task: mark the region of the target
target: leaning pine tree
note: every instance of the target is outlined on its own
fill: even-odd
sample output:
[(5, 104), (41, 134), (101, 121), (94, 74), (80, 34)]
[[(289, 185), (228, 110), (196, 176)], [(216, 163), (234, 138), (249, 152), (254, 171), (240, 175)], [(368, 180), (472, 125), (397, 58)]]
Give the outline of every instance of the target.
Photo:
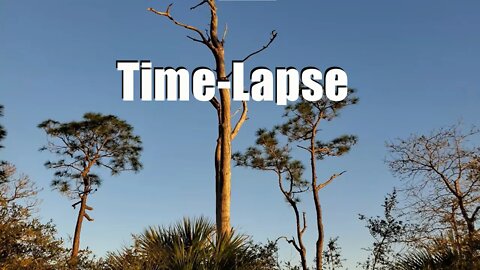
[(71, 263), (76, 265), (79, 249), (80, 237), (83, 220), (94, 221), (87, 212), (94, 209), (87, 204), (88, 196), (96, 191), (101, 182), (99, 177), (91, 171), (95, 167), (102, 167), (108, 169), (113, 176), (127, 170), (138, 171), (143, 167), (139, 161), (140, 153), (142, 149), (140, 137), (133, 134), (133, 127), (126, 122), (112, 115), (104, 115), (96, 113), (85, 113), (82, 121), (61, 123), (53, 120), (47, 120), (39, 124), (39, 128), (43, 129), (51, 140), (40, 150), (47, 150), (57, 155), (61, 159), (46, 162), (45, 167), (55, 170), (55, 176), (51, 186), (72, 199), (80, 200), (71, 205), (74, 207), (79, 206), (79, 210), (74, 234), (71, 258)]
[(303, 270), (307, 270), (307, 252), (303, 240), (303, 236), (307, 228), (305, 212), (301, 213), (298, 205), (300, 201), (300, 194), (308, 190), (307, 182), (302, 179), (304, 168), (300, 161), (292, 159), (290, 154), (291, 150), (288, 145), (281, 145), (277, 137), (276, 130), (268, 131), (264, 129), (259, 129), (257, 133), (256, 145), (248, 148), (244, 153), (237, 152), (232, 156), (237, 166), (247, 167), (264, 171), (270, 171), (275, 173), (279, 188), (286, 201), (292, 209), (294, 214), (296, 227), (296, 237), (289, 238), (285, 237), (279, 237), (283, 238), (295, 248), (299, 255), (301, 264)]
[(316, 214), (316, 224), (318, 236), (316, 243), (316, 269), (322, 269), (322, 255), (324, 243), (324, 234), (322, 210), (319, 192), (328, 185), (335, 179), (344, 173), (333, 174), (329, 178), (322, 182), (318, 182), (317, 167), (317, 161), (330, 157), (336, 157), (341, 156), (349, 152), (350, 148), (355, 144), (357, 140), (356, 136), (350, 135), (343, 135), (328, 141), (320, 141), (318, 138), (321, 124), (327, 121), (331, 121), (339, 115), (339, 111), (346, 107), (358, 103), (358, 98), (353, 95), (353, 90), (349, 90), (348, 96), (343, 101), (335, 102), (325, 98), (315, 102), (311, 102), (304, 99), (301, 99), (297, 102), (286, 107), (284, 117), (288, 120), (282, 125), (277, 127), (282, 134), (286, 136), (290, 142), (295, 142), (299, 143), (298, 147), (306, 151), (309, 155), (311, 175), (310, 184), (314, 202)]
[[(215, 152), (216, 207), (216, 223), (218, 232), (218, 236), (231, 233), (230, 214), (231, 180), (231, 145), (232, 141), (238, 133), (241, 127), (247, 118), (247, 103), (243, 101), (243, 110), (235, 126), (232, 128), (231, 98), (230, 89), (222, 88), (220, 91), (220, 100), (215, 97), (209, 101), (216, 110), (218, 121), (218, 134)], [(227, 32), (226, 26), (222, 34), (219, 35), (218, 23), (217, 4), (215, 0), (202, 0), (190, 10), (206, 6), (210, 14), (209, 29), (204, 31), (194, 26), (179, 21), (172, 16), (171, 11), (172, 3), (167, 7), (165, 11), (159, 11), (153, 8), (149, 8), (148, 10), (160, 16), (165, 17), (176, 25), (189, 31), (194, 36), (187, 36), (190, 40), (203, 44), (211, 52), (214, 59), (217, 80), (226, 80), (233, 74), (227, 72), (225, 64), (225, 40)], [(242, 59), (243, 62), (266, 49), (273, 41), (277, 37), (274, 30), (269, 42), (257, 51), (253, 52)]]

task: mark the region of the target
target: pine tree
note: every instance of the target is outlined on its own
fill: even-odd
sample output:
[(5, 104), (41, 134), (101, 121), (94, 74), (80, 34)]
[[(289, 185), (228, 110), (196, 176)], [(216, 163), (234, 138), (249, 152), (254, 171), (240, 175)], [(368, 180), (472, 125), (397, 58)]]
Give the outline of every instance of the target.
[(81, 229), (84, 218), (90, 221), (94, 221), (87, 212), (94, 209), (87, 204), (88, 196), (95, 192), (101, 183), (101, 179), (92, 171), (95, 167), (108, 169), (113, 176), (127, 170), (138, 171), (142, 168), (139, 158), (142, 149), (140, 137), (133, 134), (133, 128), (127, 122), (112, 115), (104, 115), (96, 113), (86, 113), (81, 121), (77, 121), (62, 123), (52, 120), (46, 120), (37, 126), (44, 130), (51, 140), (40, 150), (46, 150), (61, 157), (59, 160), (45, 162), (45, 167), (55, 170), (54, 178), (51, 184), (53, 188), (58, 190), (72, 199), (80, 199), (71, 206), (75, 207), (79, 204), (79, 210), (76, 224), (71, 257), (71, 263), (75, 265), (79, 250)]

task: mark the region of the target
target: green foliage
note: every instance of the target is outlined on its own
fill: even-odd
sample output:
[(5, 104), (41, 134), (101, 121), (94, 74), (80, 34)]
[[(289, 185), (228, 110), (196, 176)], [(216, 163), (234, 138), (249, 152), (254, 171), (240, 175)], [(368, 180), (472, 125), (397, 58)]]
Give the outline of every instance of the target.
[(368, 257), (366, 261), (360, 264), (363, 269), (370, 270), (368, 269), (375, 270), (389, 269), (393, 266), (394, 257), (399, 255), (394, 251), (394, 245), (403, 239), (407, 230), (407, 225), (394, 214), (398, 203), (396, 190), (386, 196), (383, 206), (384, 210), (384, 217), (379, 217), (381, 216), (367, 218), (363, 215), (360, 215), (359, 219), (365, 221), (370, 234), (374, 238), (373, 247), (364, 249), (371, 253)]
[[(319, 123), (323, 120), (330, 121), (339, 115), (339, 111), (350, 105), (358, 104), (358, 98), (354, 95), (355, 91), (349, 88), (349, 93), (346, 99), (338, 102), (334, 102), (327, 99), (322, 99), (316, 102), (312, 102), (302, 99), (293, 104), (286, 106), (284, 116), (288, 121), (276, 128), (291, 141), (303, 141), (316, 140), (315, 136), (319, 129)], [(327, 156), (339, 156), (347, 153), (357, 140), (356, 136), (350, 135), (343, 135), (328, 142), (316, 141), (316, 144), (319, 151), (315, 153), (318, 159), (322, 159)]]
[(276, 130), (268, 131), (264, 129), (259, 129), (256, 134), (257, 138), (256, 142), (256, 146), (248, 148), (244, 154), (237, 152), (233, 154), (233, 159), (236, 163), (236, 166), (250, 167), (254, 169), (276, 172), (279, 175), (286, 174), (285, 178), (295, 187), (300, 187), (305, 186), (306, 182), (302, 178), (304, 168), (300, 161), (292, 160), (290, 154), (291, 148), (287, 145), (281, 146), (277, 138)]
[(342, 267), (342, 261), (343, 263), (344, 259), (342, 259), (341, 251), (341, 247), (339, 246), (338, 245), (337, 240), (338, 242), (338, 237), (334, 237), (336, 238), (330, 238), (327, 244), (327, 248), (323, 252), (324, 263), (323, 266), (323, 270), (330, 270), (341, 269)]
[[(63, 245), (63, 240), (56, 236), (57, 233), (55, 225), (50, 221), (45, 224), (31, 214), (36, 210), (37, 202), (36, 197), (38, 190), (28, 177), (24, 176), (16, 176), (16, 171), (14, 166), (5, 163), (2, 168), (5, 172), (5, 181), (0, 183), (0, 269), (9, 270), (42, 270), (49, 269), (53, 270), (64, 269), (68, 269), (67, 262), (68, 252)], [(80, 260), (79, 269), (96, 269), (94, 260), (84, 251)]]
[(62, 123), (52, 120), (47, 120), (38, 125), (52, 140), (40, 150), (47, 150), (61, 157), (59, 160), (46, 162), (45, 166), (55, 170), (54, 179), (51, 186), (68, 195), (80, 194), (86, 190), (90, 192), (100, 185), (101, 179), (89, 170), (94, 167), (101, 167), (106, 168), (114, 175), (126, 170), (139, 171), (142, 167), (139, 159), (142, 148), (140, 137), (133, 134), (133, 127), (126, 122), (112, 115), (104, 115), (96, 113), (85, 113), (82, 121)]
[[(257, 132), (256, 146), (249, 147), (244, 154), (237, 152), (232, 157), (237, 166), (242, 166), (265, 171), (272, 171), (276, 174), (279, 188), (285, 199), (291, 206), (295, 214), (296, 230), (296, 239), (286, 239), (288, 243), (292, 244), (299, 254), (304, 270), (306, 267), (306, 252), (302, 237), (306, 229), (306, 220), (305, 213), (303, 213), (303, 227), (299, 209), (297, 205), (300, 201), (300, 194), (306, 191), (308, 183), (302, 179), (304, 168), (300, 161), (292, 160), (290, 153), (291, 148), (287, 145), (281, 145), (278, 140), (276, 130), (268, 131), (260, 128)], [(286, 265), (286, 267), (294, 267), (291, 265)]]
[(459, 250), (450, 246), (432, 246), (428, 248), (418, 249), (407, 254), (402, 255), (397, 261), (394, 266), (394, 269), (399, 270), (465, 270), (480, 269), (480, 245), (477, 243), (475, 255), (467, 257), (466, 252), (459, 252)]
[(105, 268), (113, 270), (120, 269), (124, 270), (183, 269), (208, 270), (235, 269), (276, 269), (276, 244), (270, 243), (266, 246), (253, 245), (246, 236), (233, 233), (225, 236), (217, 237), (214, 224), (203, 218), (193, 220), (185, 218), (183, 221), (169, 227), (149, 227), (144, 233), (134, 236), (134, 246), (115, 253), (110, 253), (106, 259)]

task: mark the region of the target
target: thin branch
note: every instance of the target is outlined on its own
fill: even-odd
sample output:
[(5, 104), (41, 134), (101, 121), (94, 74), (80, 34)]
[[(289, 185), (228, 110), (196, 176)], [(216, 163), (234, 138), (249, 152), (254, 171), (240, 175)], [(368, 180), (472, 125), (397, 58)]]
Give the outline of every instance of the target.
[(206, 3), (208, 3), (208, 0), (203, 0), (203, 1), (196, 5), (190, 8), (190, 10), (193, 10), (200, 6), (201, 6)]
[(328, 180), (321, 184), (316, 187), (316, 190), (317, 192), (322, 189), (329, 184), (335, 179), (345, 173), (347, 171), (345, 171), (341, 172), (342, 173), (332, 175)]
[(210, 101), (210, 102), (217, 111), (220, 111), (221, 107), (220, 108), (220, 103), (216, 97), (214, 96)]
[(188, 35), (187, 34), (187, 38), (188, 38), (193, 41), (196, 42), (204, 44), (204, 41), (193, 37)]
[(228, 26), (226, 23), (225, 28), (223, 33), (222, 40), (221, 39), (222, 46), (225, 42), (226, 37), (228, 30)]
[(275, 244), (276, 243), (280, 240), (283, 239), (288, 243), (293, 245), (296, 250), (300, 252), (301, 251), (300, 246), (299, 248), (296, 242), (294, 237), (291, 238), (293, 239), (288, 239), (287, 237), (283, 236), (279, 237), (275, 240)]
[[(267, 49), (273, 42), (276, 38), (277, 37), (277, 33), (274, 29), (271, 33), (271, 35), (270, 39), (266, 45), (265, 45), (261, 48), (255, 51), (248, 55), (244, 58), (240, 61), (242, 62), (244, 62), (247, 60), (251, 57)], [(233, 71), (232, 71), (225, 77), (229, 78), (232, 74)]]
[(87, 220), (91, 222), (95, 220), (94, 219), (90, 217), (87, 213), (84, 213), (84, 216)]
[(298, 145), (296, 146), (307, 151), (311, 153), (311, 149), (300, 145)]
[(303, 212), (303, 227), (300, 233), (302, 236), (307, 228), (306, 218), (306, 214), (307, 213)]
[(80, 204), (82, 202), (80, 201), (77, 202), (73, 204), (72, 205), (72, 206), (75, 210), (76, 205)]
[(246, 101), (242, 101), (242, 104), (243, 108), (242, 113), (231, 134), (231, 140), (233, 140), (236, 136), (244, 123), (247, 119), (247, 114), (248, 110), (247, 103)]
[(213, 49), (212, 45), (208, 42), (208, 40), (205, 36), (199, 29), (195, 27), (178, 21), (171, 16), (170, 11), (171, 8), (173, 4), (169, 4), (165, 12), (158, 11), (153, 8), (148, 8), (147, 10), (152, 12), (160, 16), (163, 16), (167, 18), (177, 25), (184, 28), (197, 33), (200, 37), (203, 44), (204, 44), (211, 49)]

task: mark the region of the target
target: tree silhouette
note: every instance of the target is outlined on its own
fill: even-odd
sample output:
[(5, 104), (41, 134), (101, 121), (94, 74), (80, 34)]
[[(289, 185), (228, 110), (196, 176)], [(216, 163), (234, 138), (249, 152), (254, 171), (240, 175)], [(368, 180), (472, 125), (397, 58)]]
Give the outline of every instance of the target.
[(364, 270), (383, 270), (392, 269), (394, 260), (399, 254), (395, 252), (394, 245), (404, 240), (409, 226), (395, 214), (398, 206), (397, 196), (397, 192), (394, 188), (393, 193), (387, 194), (382, 205), (384, 209), (384, 217), (377, 216), (368, 218), (364, 215), (360, 214), (359, 219), (366, 222), (366, 227), (374, 240), (372, 248), (365, 248), (366, 251), (371, 252), (366, 261), (360, 264)]
[[(6, 180), (6, 174), (4, 170), (4, 165), (6, 165), (6, 162), (2, 160), (0, 160), (0, 183)], [(5, 129), (1, 124), (0, 126), (0, 142), (6, 138), (7, 133)], [(4, 109), (3, 105), (0, 105), (0, 117), (3, 117), (3, 113)], [(0, 149), (4, 147), (2, 146), (4, 145), (0, 144)]]
[[(5, 128), (1, 125), (0, 126), (0, 141), (2, 141), (6, 136), (6, 132)], [(3, 117), (4, 106), (2, 105), (0, 105), (0, 117)], [(3, 145), (0, 144), (0, 148), (3, 148)]]
[(340, 246), (338, 244), (338, 237), (334, 237), (336, 238), (330, 238), (327, 244), (327, 248), (323, 252), (323, 256), (325, 260), (325, 262), (323, 266), (323, 270), (330, 270), (341, 269), (343, 265), (342, 264), (343, 261), (345, 261), (342, 257), (341, 250), (342, 250)]
[[(231, 147), (232, 141), (238, 133), (247, 118), (247, 104), (244, 100), (242, 112), (235, 126), (232, 129), (232, 123), (231, 100), (230, 89), (224, 88), (220, 90), (220, 101), (215, 96), (210, 102), (217, 112), (218, 124), (218, 135), (216, 144), (215, 155), (216, 211), (216, 222), (218, 235), (225, 234), (229, 234), (231, 229), (230, 218), (231, 184)], [(223, 35), (219, 36), (217, 5), (215, 0), (202, 0), (201, 2), (190, 9), (193, 10), (203, 6), (207, 7), (210, 13), (209, 29), (204, 31), (194, 26), (179, 21), (172, 16), (171, 11), (172, 3), (167, 7), (165, 11), (159, 11), (153, 8), (147, 8), (153, 13), (167, 18), (174, 24), (191, 32), (195, 36), (186, 36), (191, 40), (202, 44), (206, 46), (212, 54), (215, 62), (215, 68), (217, 80), (227, 80), (233, 74), (227, 72), (225, 65), (225, 52), (224, 48), (227, 31), (227, 27), (223, 30)], [(271, 37), (268, 43), (261, 48), (246, 56), (242, 61), (244, 61), (268, 48), (277, 36), (276, 32), (272, 31)]]
[(133, 134), (133, 128), (127, 122), (112, 115), (104, 115), (96, 113), (86, 113), (81, 121), (77, 121), (62, 123), (52, 120), (46, 120), (37, 126), (44, 130), (50, 139), (47, 145), (41, 148), (57, 155), (61, 159), (46, 162), (45, 167), (55, 170), (54, 178), (51, 184), (53, 188), (58, 190), (72, 199), (80, 199), (71, 206), (80, 205), (74, 234), (71, 261), (74, 265), (78, 254), (82, 224), (84, 217), (89, 221), (94, 221), (86, 212), (94, 209), (87, 205), (88, 196), (97, 190), (101, 182), (99, 176), (92, 172), (93, 167), (104, 167), (114, 175), (126, 170), (138, 171), (143, 167), (139, 161), (140, 153), (142, 149), (140, 137)]

